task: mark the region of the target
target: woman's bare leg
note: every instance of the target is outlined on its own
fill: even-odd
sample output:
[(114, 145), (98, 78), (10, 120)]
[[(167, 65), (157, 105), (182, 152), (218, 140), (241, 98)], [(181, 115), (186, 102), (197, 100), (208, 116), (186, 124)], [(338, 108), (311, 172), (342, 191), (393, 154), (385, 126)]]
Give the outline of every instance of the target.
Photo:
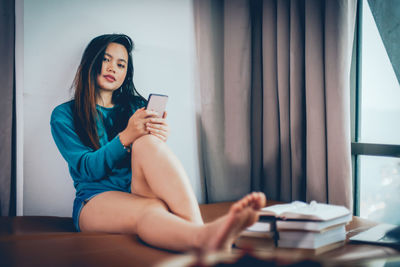
[(212, 250), (229, 249), (235, 239), (241, 231), (258, 220), (258, 210), (262, 208), (265, 204), (265, 196), (261, 193), (254, 193), (245, 197), (234, 204), (226, 215), (218, 219), (213, 222), (201, 225), (187, 221), (169, 212), (163, 202), (154, 198), (145, 198), (121, 192), (111, 191), (98, 195), (89, 201), (82, 209), (79, 222), (82, 231), (95, 231), (117, 233), (135, 233), (146, 242), (154, 246), (167, 249), (179, 251), (185, 251), (193, 249)]
[(197, 201), (184, 168), (178, 159), (165, 143), (156, 137), (151, 135), (145, 135), (134, 142), (132, 150), (132, 193), (142, 196), (149, 197), (156, 197), (164, 201), (172, 212), (184, 219), (201, 224), (203, 223)]

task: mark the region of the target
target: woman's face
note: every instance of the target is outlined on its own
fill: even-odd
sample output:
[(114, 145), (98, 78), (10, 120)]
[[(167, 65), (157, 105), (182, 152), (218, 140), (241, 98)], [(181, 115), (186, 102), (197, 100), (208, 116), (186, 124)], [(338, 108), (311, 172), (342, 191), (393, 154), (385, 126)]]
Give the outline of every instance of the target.
[(97, 87), (101, 90), (113, 91), (121, 87), (125, 79), (127, 73), (128, 59), (128, 54), (126, 49), (123, 45), (116, 43), (110, 43), (106, 49), (103, 60), (100, 74), (98, 74), (97, 79)]

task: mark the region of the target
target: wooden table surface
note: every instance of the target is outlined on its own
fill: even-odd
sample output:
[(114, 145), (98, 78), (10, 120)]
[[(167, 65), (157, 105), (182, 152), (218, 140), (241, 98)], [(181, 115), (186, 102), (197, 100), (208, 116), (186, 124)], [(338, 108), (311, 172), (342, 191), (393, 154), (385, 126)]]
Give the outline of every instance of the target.
[[(153, 266), (163, 262), (184, 255), (151, 247), (141, 242), (136, 235), (89, 233), (79, 233), (73, 232), (72, 218), (46, 217), (0, 217), (0, 266)], [(344, 246), (317, 256), (329, 262), (359, 261), (363, 259), (399, 255), (399, 251), (386, 247), (367, 245), (347, 244)], [(199, 205), (205, 222), (214, 220), (227, 212), (232, 203), (228, 202), (213, 204)], [(294, 259), (301, 259), (309, 256), (294, 249), (289, 250), (271, 247), (264, 252), (275, 256)], [(375, 223), (355, 217), (347, 227), (348, 237), (376, 225)], [(277, 202), (270, 201), (269, 206)], [(235, 254), (239, 250), (234, 250)]]

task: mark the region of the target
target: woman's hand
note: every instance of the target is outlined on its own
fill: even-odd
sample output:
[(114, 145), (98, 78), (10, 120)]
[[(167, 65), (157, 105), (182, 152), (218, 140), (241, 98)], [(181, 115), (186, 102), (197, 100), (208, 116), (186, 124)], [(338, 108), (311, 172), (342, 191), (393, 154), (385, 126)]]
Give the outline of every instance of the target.
[(146, 130), (150, 132), (150, 134), (151, 134), (159, 138), (163, 141), (166, 142), (168, 138), (169, 134), (169, 127), (167, 123), (166, 122), (167, 112), (164, 112), (164, 113), (162, 118), (156, 117), (158, 118), (151, 118), (149, 122), (146, 123)]
[(119, 137), (121, 142), (124, 146), (128, 146), (132, 144), (136, 139), (146, 134), (149, 134), (149, 130), (147, 129), (146, 124), (150, 122), (152, 119), (156, 119), (158, 115), (155, 111), (145, 110), (145, 108), (141, 108), (136, 111), (129, 119), (127, 127), (120, 133)]

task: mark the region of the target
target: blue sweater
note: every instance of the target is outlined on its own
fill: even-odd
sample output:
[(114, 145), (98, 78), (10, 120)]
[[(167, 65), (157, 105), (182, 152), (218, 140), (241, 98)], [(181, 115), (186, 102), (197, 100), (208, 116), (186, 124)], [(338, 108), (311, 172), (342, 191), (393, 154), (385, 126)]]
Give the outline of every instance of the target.
[(88, 192), (117, 191), (130, 192), (131, 176), (131, 160), (130, 155), (124, 148), (119, 139), (118, 133), (115, 128), (115, 119), (116, 108), (105, 108), (98, 105), (96, 108), (102, 120), (98, 120), (97, 126), (100, 144), (100, 148), (96, 150), (84, 145), (75, 131), (73, 116), (74, 100), (58, 105), (53, 111), (50, 120), (52, 134), (55, 142), (60, 152), (68, 164), (70, 173), (74, 182), (77, 198)]

